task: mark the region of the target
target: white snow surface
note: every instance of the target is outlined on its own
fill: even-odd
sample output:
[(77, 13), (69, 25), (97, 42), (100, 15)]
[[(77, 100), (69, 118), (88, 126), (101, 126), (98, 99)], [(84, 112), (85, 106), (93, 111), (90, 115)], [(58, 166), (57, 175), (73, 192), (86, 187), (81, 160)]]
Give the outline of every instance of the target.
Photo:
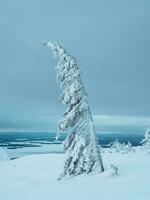
[[(17, 159), (0, 163), (0, 199), (3, 200), (68, 200), (150, 200), (150, 192), (149, 188), (150, 182), (150, 155), (143, 151), (136, 151), (136, 153), (123, 154), (117, 153), (102, 153), (104, 163), (106, 170), (104, 173), (95, 175), (83, 175), (61, 181), (57, 181), (57, 177), (59, 177), (63, 164), (64, 158), (64, 154), (46, 154), (25, 156)], [(114, 177), (111, 176), (111, 170), (108, 169), (111, 164), (117, 166), (119, 170), (119, 175)]]
[(10, 158), (6, 151), (2, 148), (0, 146), (0, 162), (6, 161), (10, 160)]

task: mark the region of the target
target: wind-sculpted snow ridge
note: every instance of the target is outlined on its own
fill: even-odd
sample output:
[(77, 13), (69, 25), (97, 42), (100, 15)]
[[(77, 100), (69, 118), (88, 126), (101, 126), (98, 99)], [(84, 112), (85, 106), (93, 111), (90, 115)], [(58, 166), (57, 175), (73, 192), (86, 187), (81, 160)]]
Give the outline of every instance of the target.
[(56, 69), (56, 78), (62, 90), (60, 97), (60, 102), (68, 107), (60, 120), (58, 126), (58, 133), (56, 136), (57, 140), (62, 132), (67, 132), (68, 135), (64, 144), (64, 149), (66, 153), (66, 158), (63, 171), (62, 172), (60, 178), (63, 178), (69, 176), (73, 176), (83, 174), (83, 173), (100, 172), (104, 171), (104, 169), (101, 157), (100, 151), (96, 137), (94, 125), (89, 106), (87, 99), (87, 94), (84, 87), (83, 83), (81, 79), (80, 70), (75, 58), (70, 55), (62, 46), (58, 46), (56, 42), (45, 42), (44, 44), (53, 51), (55, 57), (59, 59)]

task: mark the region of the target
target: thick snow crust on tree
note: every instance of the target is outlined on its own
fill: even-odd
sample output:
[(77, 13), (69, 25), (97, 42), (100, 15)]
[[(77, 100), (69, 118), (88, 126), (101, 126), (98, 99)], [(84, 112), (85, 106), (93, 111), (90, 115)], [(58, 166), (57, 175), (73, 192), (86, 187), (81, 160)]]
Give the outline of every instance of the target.
[(58, 130), (57, 139), (62, 132), (67, 132), (68, 136), (64, 144), (64, 148), (66, 155), (64, 167), (61, 174), (60, 179), (65, 177), (79, 175), (84, 173), (99, 172), (105, 171), (104, 170), (102, 161), (99, 147), (97, 142), (95, 130), (92, 117), (90, 111), (89, 105), (87, 99), (87, 95), (81, 79), (80, 70), (78, 65), (76, 59), (69, 54), (63, 47), (58, 45), (54, 42), (45, 42), (45, 45), (51, 49), (54, 53), (55, 57), (58, 58), (58, 63), (56, 67), (56, 79), (59, 84), (62, 91), (60, 96), (60, 100), (67, 108), (58, 125)]
[(150, 129), (147, 129), (145, 133), (145, 137), (142, 141), (141, 143), (144, 149), (146, 149), (149, 154), (150, 152)]
[[(69, 178), (66, 180), (56, 181), (57, 178), (63, 165), (64, 155), (62, 154), (46, 154), (27, 156), (17, 159), (6, 162), (0, 163), (0, 199), (3, 200), (149, 200), (150, 198), (150, 189), (149, 191), (150, 180), (149, 176), (150, 172), (150, 158), (149, 154), (145, 151), (136, 150), (136, 152), (127, 154), (111, 153), (103, 153), (103, 158), (106, 169), (104, 173), (93, 175), (83, 175), (77, 176), (73, 178)], [(118, 167), (118, 175), (114, 176), (110, 167), (112, 165)]]
[(10, 159), (10, 158), (6, 151), (1, 147), (0, 148), (0, 162), (5, 161), (11, 160)]

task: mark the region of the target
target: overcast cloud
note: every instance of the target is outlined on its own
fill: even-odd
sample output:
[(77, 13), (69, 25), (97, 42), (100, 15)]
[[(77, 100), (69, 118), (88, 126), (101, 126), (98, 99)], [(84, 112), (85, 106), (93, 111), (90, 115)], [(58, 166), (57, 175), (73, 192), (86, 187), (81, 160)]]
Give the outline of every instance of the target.
[[(54, 67), (57, 62), (49, 51), (41, 45), (44, 40), (54, 40), (63, 45), (76, 57), (83, 73), (83, 77), (88, 94), (93, 115), (114, 116), (126, 116), (126, 118), (118, 119), (118, 124), (127, 122), (127, 116), (135, 125), (137, 117), (147, 120), (150, 116), (150, 45), (150, 0), (134, 0), (130, 1), (118, 0), (102, 0), (84, 1), (78, 0), (74, 1), (70, 0), (42, 0), (15, 0), (11, 1), (7, 0), (0, 0), (0, 67), (0, 128), (30, 128), (55, 129), (58, 116), (60, 116), (64, 109), (58, 102), (59, 89), (55, 81), (55, 74)], [(110, 119), (104, 117), (107, 123), (111, 124)], [(146, 121), (144, 127), (149, 126)], [(102, 119), (101, 123), (105, 123)]]

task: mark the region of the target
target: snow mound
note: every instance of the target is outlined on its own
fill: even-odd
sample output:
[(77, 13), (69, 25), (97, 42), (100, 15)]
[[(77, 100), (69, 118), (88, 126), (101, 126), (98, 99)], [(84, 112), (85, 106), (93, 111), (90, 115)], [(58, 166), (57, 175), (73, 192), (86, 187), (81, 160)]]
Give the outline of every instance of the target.
[[(5, 200), (43, 200), (111, 200), (150, 200), (150, 189), (149, 191), (150, 180), (149, 176), (150, 172), (150, 156), (146, 152), (136, 151), (135, 153), (123, 154), (125, 155), (114, 153), (103, 153), (102, 156), (104, 161), (104, 165), (106, 170), (104, 173), (92, 175), (82, 175), (67, 179), (68, 180), (57, 181), (63, 166), (64, 158), (64, 154), (46, 154), (25, 156), (18, 159), (15, 159), (8, 162), (4, 162), (0, 166), (0, 199)], [(111, 165), (118, 167), (119, 172), (117, 176), (112, 175), (112, 166), (110, 170)]]
[(6, 151), (1, 147), (0, 148), (0, 162), (5, 161), (11, 160), (10, 159), (10, 158)]

